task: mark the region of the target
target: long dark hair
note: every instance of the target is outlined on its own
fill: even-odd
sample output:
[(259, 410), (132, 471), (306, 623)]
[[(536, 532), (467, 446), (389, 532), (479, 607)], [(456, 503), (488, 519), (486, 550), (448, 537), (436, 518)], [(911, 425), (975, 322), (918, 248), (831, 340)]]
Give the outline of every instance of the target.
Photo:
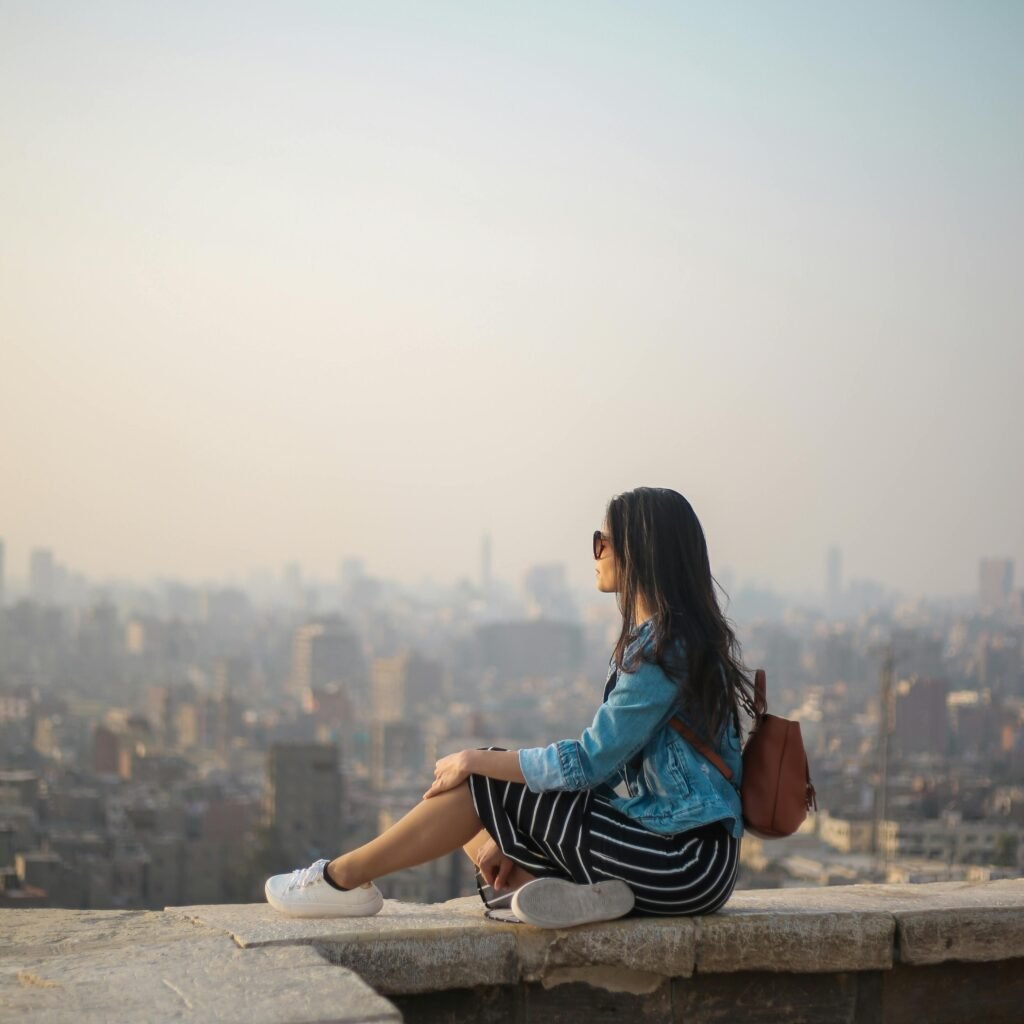
[[(616, 564), (619, 606), (624, 623), (613, 653), (617, 668), (634, 672), (638, 657), (658, 663), (679, 686), (680, 708), (691, 725), (714, 742), (731, 716), (742, 737), (739, 709), (753, 715), (753, 689), (741, 659), (740, 643), (717, 601), (704, 532), (691, 504), (679, 492), (664, 488), (641, 487), (611, 497), (604, 515)], [(626, 665), (622, 663), (634, 633), (635, 613), (640, 596), (653, 618), (654, 649), (649, 656), (638, 650)], [(678, 658), (676, 640), (683, 640), (685, 664)]]

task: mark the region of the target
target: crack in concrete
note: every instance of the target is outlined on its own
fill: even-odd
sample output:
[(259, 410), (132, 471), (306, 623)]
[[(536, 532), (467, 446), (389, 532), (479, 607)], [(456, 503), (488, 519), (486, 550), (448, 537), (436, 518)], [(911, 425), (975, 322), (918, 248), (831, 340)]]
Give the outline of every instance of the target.
[(163, 984), (176, 994), (183, 1002), (189, 1011), (195, 1010), (191, 1002), (183, 992), (167, 978), (162, 978), (161, 980)]

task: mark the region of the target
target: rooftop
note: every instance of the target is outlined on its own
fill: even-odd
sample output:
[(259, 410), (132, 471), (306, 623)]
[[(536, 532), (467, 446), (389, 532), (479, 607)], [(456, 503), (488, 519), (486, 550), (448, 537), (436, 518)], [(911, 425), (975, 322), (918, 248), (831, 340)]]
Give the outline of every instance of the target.
[(737, 891), (722, 912), (704, 918), (628, 919), (555, 932), (485, 920), (476, 896), (433, 906), (392, 901), (374, 918), (299, 920), (282, 917), (264, 904), (198, 906), (149, 911), (0, 910), (0, 1019), (38, 1022), (215, 1021), (267, 1024), (433, 1020), (507, 1022), (605, 1020), (628, 1014), (636, 1021), (781, 1021), (940, 1024), (956, 1021), (1019, 1022), (1024, 991), (1024, 879), (998, 881)]

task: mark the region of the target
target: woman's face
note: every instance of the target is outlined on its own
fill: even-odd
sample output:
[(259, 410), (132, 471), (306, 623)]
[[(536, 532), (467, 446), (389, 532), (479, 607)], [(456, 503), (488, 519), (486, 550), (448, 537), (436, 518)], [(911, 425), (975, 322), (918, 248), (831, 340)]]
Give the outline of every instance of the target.
[(609, 533), (607, 521), (605, 521), (601, 528), (604, 541), (604, 548), (599, 558), (595, 560), (595, 577), (597, 589), (601, 592), (608, 593), (613, 593), (617, 591), (617, 579), (615, 555), (609, 540)]

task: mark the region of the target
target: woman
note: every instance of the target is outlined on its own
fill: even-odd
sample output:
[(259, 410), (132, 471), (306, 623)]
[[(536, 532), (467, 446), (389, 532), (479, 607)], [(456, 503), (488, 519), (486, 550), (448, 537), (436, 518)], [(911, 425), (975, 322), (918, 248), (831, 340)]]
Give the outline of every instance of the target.
[[(593, 545), (597, 589), (616, 593), (624, 624), (610, 659), (604, 699), (583, 736), (535, 748), (462, 750), (437, 761), (434, 780), (420, 804), (379, 837), (352, 852), (267, 881), (265, 895), (274, 908), (294, 916), (354, 916), (375, 914), (384, 902), (371, 878), (438, 858), (462, 846), (479, 869), (482, 896), (489, 907), (499, 904), (496, 893), (505, 892), (516, 917), (538, 926), (563, 927), (635, 913), (649, 915), (709, 914), (722, 907), (734, 889), (743, 824), (738, 788), (742, 772), (739, 708), (751, 709), (752, 691), (738, 656), (738, 644), (716, 600), (703, 530), (689, 502), (675, 490), (642, 487), (612, 497)], [(731, 783), (669, 725), (676, 715), (707, 739), (733, 771)]]

